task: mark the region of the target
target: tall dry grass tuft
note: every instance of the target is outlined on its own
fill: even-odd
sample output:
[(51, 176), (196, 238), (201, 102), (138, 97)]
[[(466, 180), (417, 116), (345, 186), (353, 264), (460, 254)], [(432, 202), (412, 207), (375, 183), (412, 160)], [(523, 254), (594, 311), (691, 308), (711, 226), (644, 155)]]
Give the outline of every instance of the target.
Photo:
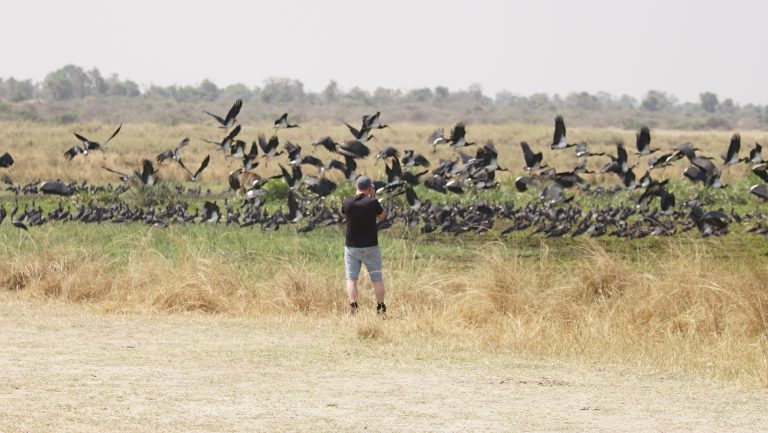
[(569, 357), (595, 362), (627, 363), (649, 369), (744, 381), (750, 384), (768, 386), (768, 267), (757, 259), (725, 260), (713, 254), (705, 244), (684, 245), (671, 242), (666, 251), (633, 262), (593, 242), (585, 241), (571, 258), (556, 260), (543, 248), (538, 258), (524, 258), (506, 245), (490, 243), (480, 247), (460, 264), (449, 257), (417, 255), (416, 249), (384, 250), (391, 321), (382, 322), (374, 316), (371, 284), (361, 279), (361, 313), (355, 319), (346, 318), (343, 271), (299, 255), (287, 259), (266, 256), (246, 265), (224, 260), (212, 253), (182, 248), (178, 256), (168, 257), (141, 244), (121, 262), (80, 249), (49, 250), (0, 258), (0, 288), (15, 296), (62, 299), (71, 302), (98, 304), (111, 311), (199, 312), (244, 315), (276, 315), (287, 319), (298, 314), (311, 318), (345, 317), (338, 326), (361, 340), (402, 344), (429, 344), (436, 341), (518, 351), (523, 354)]

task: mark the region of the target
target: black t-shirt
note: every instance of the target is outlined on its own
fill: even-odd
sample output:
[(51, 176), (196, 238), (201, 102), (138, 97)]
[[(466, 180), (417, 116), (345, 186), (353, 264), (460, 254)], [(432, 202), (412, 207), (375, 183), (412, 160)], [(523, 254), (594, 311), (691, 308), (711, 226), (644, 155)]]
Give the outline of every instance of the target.
[(376, 246), (378, 245), (377, 230), (377, 216), (381, 214), (384, 210), (379, 201), (364, 194), (359, 194), (355, 196), (345, 199), (341, 210), (346, 217), (346, 246), (359, 248)]

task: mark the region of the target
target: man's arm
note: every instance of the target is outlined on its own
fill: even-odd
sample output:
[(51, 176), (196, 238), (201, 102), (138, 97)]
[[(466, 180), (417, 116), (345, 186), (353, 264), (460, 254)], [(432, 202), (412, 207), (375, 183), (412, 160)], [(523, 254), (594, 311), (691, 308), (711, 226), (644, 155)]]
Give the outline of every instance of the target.
[(378, 207), (377, 219), (380, 221), (385, 219), (387, 217), (387, 213), (386, 211), (378, 200), (376, 200)]

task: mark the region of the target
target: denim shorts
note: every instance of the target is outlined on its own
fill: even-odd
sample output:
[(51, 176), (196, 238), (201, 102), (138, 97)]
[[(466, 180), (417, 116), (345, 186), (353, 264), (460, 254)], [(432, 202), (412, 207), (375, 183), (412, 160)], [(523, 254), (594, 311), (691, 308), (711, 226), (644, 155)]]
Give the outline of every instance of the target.
[(345, 246), (345, 253), (344, 255), (347, 279), (358, 280), (361, 269), (361, 265), (364, 263), (368, 272), (372, 282), (376, 282), (383, 281), (382, 268), (382, 259), (381, 252), (378, 246), (359, 248)]

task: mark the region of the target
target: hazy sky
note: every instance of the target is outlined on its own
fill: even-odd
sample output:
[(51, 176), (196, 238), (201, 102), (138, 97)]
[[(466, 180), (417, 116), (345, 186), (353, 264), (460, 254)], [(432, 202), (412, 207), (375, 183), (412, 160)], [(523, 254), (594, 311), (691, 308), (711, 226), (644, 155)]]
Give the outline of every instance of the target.
[(402, 0), (370, 1), (184, 1), (24, 0), (2, 4), (0, 77), (43, 79), (46, 73), (70, 63), (135, 80), (141, 85), (196, 84), (207, 77), (221, 86), (238, 82), (257, 86), (270, 76), (297, 78), (310, 90), (320, 90), (333, 78), (346, 90), (356, 85), (371, 91), (379, 86), (406, 89), (443, 85), (456, 90), (478, 82), (490, 96), (503, 89), (525, 95), (537, 92), (566, 94), (573, 91), (624, 93), (640, 98), (649, 88), (670, 92), (683, 101), (698, 101), (698, 93), (708, 90), (742, 103), (768, 103), (766, 82), (768, 67), (768, 0), (658, 0), (638, 1), (582, 0), (516, 1), (510, 0), (434, 1)]

